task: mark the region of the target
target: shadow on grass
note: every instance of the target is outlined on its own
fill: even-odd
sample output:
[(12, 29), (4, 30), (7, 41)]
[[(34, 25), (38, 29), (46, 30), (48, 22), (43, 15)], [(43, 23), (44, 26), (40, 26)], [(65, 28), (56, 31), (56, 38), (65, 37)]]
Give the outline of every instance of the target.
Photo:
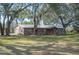
[[(43, 46), (38, 45), (32, 46), (34, 45), (28, 45), (24, 46), (18, 45), (1, 45), (4, 47), (9, 50), (11, 50), (11, 53), (8, 54), (16, 55), (66, 55), (79, 54), (79, 48), (75, 49), (77, 48), (73, 48), (70, 46), (62, 46), (54, 44), (47, 44), (45, 45), (41, 45)], [(7, 55), (6, 53), (5, 55)], [(13, 53), (14, 54), (12, 54), (12, 53)]]

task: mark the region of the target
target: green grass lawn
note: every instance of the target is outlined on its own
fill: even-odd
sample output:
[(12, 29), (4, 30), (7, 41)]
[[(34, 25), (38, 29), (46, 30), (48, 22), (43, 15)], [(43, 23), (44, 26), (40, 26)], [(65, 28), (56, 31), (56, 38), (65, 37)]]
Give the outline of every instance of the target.
[(27, 41), (31, 41), (31, 44), (33, 42), (37, 42), (35, 41), (40, 42), (79, 42), (79, 34), (75, 34), (73, 35), (69, 35), (57, 36), (51, 35), (37, 36), (1, 36), (0, 39), (0, 43), (3, 44), (10, 44), (18, 41), (19, 43), (19, 41), (24, 43), (24, 41), (28, 43)]
[(31, 55), (38, 54), (79, 54), (79, 34), (75, 34), (73, 35), (67, 35), (59, 36), (51, 35), (37, 36), (20, 36), (22, 35), (18, 36), (6, 36), (8, 37), (4, 36), (0, 36), (0, 54), (14, 54), (12, 55), (19, 54), (33, 54)]

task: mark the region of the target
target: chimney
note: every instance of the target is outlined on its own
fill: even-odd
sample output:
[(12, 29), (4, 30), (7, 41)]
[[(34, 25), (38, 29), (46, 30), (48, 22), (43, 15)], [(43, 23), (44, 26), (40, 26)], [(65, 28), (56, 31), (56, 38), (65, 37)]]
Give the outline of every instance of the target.
[(39, 23), (39, 25), (43, 26), (44, 24), (43, 20), (40, 20)]

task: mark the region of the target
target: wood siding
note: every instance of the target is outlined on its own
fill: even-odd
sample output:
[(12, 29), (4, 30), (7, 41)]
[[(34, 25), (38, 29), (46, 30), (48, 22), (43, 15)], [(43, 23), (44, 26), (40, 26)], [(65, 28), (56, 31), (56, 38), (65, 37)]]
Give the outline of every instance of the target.
[[(63, 35), (64, 33), (63, 29), (61, 28), (37, 28), (36, 30), (36, 34), (34, 35)], [(33, 35), (34, 28), (24, 28), (24, 35)]]

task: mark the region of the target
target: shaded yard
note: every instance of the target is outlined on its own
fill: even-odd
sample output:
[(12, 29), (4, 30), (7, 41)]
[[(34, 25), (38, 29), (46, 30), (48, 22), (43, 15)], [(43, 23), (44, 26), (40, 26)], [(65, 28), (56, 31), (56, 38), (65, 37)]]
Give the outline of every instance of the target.
[(79, 54), (79, 34), (74, 34), (76, 35), (71, 35), (57, 36), (51, 36), (47, 35), (43, 36), (8, 36), (10, 37), (6, 36), (8, 37), (4, 36), (1, 36), (0, 39), (0, 54), (3, 55), (7, 54), (8, 55), (63, 55), (61, 54), (68, 55), (73, 55), (77, 54), (75, 55)]

